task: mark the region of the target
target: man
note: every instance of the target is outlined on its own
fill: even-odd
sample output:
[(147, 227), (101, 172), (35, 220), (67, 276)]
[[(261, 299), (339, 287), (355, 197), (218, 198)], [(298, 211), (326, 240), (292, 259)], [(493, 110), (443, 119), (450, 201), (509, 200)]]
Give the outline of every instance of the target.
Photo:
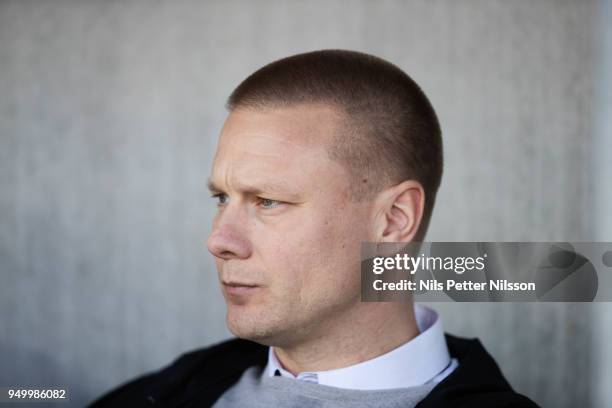
[(442, 173), (442, 149), (441, 134), (435, 112), (419, 87), (397, 67), (372, 55), (340, 50), (325, 50), (292, 56), (265, 66), (243, 81), (228, 98), (229, 115), (222, 129), (209, 183), (219, 208), (207, 244), (216, 262), (221, 287), (227, 306), (227, 324), (236, 339), (184, 355), (164, 370), (139, 378), (100, 399), (92, 406), (233, 407), (328, 407), (379, 406), (383, 407), (536, 406), (529, 399), (515, 393), (479, 342), (445, 335), (434, 310), (397, 302), (360, 302), (360, 247), (362, 242), (422, 242), (430, 219)]

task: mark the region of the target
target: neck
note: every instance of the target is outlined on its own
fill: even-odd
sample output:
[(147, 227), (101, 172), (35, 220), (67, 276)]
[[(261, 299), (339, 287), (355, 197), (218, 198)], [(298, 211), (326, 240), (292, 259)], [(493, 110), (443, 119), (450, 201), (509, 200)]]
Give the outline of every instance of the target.
[(380, 302), (360, 302), (358, 306), (354, 306), (348, 313), (332, 321), (323, 323), (305, 340), (280, 347), (274, 347), (275, 354), (284, 369), (296, 375), (301, 372), (310, 371), (323, 371), (345, 367), (375, 358), (392, 350), (408, 342), (419, 334), (418, 328), (414, 314), (414, 307), (412, 303)]

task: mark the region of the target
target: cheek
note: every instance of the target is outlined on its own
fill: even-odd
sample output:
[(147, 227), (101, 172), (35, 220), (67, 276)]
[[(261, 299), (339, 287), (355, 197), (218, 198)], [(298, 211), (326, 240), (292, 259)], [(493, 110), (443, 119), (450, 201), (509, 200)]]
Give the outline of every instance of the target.
[[(359, 269), (360, 265), (361, 229), (355, 226), (364, 224), (339, 214), (323, 214), (321, 209), (319, 217), (309, 217), (309, 220), (294, 228), (279, 240), (275, 244), (276, 261), (281, 263), (278, 273), (283, 278), (283, 282), (278, 282), (291, 296), (295, 296), (303, 302), (308, 303), (322, 300), (328, 302), (342, 294), (349, 295), (358, 289), (360, 278)], [(346, 210), (343, 214), (356, 214)]]
[(348, 285), (359, 279), (361, 241), (362, 231), (356, 226), (364, 224), (356, 221), (344, 220), (336, 220), (331, 229), (327, 233), (325, 239), (320, 242), (319, 252), (325, 255), (320, 258), (325, 261), (323, 267), (331, 273), (329, 280), (333, 282), (335, 287)]
[(325, 232), (313, 245), (310, 255), (312, 261), (305, 273), (306, 278), (303, 289), (303, 298), (311, 305), (311, 309), (318, 309), (322, 307), (332, 307), (338, 305), (351, 303), (360, 296), (360, 270), (359, 253), (360, 245), (358, 236), (350, 234), (351, 230), (346, 224), (341, 223), (337, 219), (322, 227)]

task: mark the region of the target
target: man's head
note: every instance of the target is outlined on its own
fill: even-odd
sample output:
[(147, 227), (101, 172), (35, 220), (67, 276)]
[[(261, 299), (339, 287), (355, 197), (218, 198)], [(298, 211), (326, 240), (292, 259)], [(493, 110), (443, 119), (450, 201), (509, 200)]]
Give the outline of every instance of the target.
[(423, 240), (442, 174), (442, 149), (440, 131), (434, 111), (419, 87), (397, 67), (376, 57), (351, 51), (327, 50), (297, 55), (277, 61), (262, 68), (243, 81), (232, 93), (227, 104), (230, 113), (222, 130), (210, 180), (211, 189), (219, 199), (219, 210), (207, 245), (216, 259), (219, 276), (228, 307), (228, 327), (237, 336), (276, 346), (295, 344), (320, 335), (344, 324), (360, 311), (360, 246), (362, 241), (399, 242)]

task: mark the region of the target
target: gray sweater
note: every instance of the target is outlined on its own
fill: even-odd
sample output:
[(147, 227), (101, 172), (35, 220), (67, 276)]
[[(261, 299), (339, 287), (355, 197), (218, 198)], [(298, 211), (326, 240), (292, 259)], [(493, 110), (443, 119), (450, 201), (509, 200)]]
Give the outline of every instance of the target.
[(226, 391), (214, 404), (213, 408), (246, 407), (262, 408), (275, 407), (316, 408), (361, 408), (370, 407), (393, 408), (411, 408), (416, 406), (431, 390), (436, 385), (432, 382), (416, 387), (369, 391), (345, 389), (311, 383), (296, 379), (280, 377), (271, 377), (265, 374), (261, 368), (255, 367), (249, 367), (243, 374), (237, 383)]

